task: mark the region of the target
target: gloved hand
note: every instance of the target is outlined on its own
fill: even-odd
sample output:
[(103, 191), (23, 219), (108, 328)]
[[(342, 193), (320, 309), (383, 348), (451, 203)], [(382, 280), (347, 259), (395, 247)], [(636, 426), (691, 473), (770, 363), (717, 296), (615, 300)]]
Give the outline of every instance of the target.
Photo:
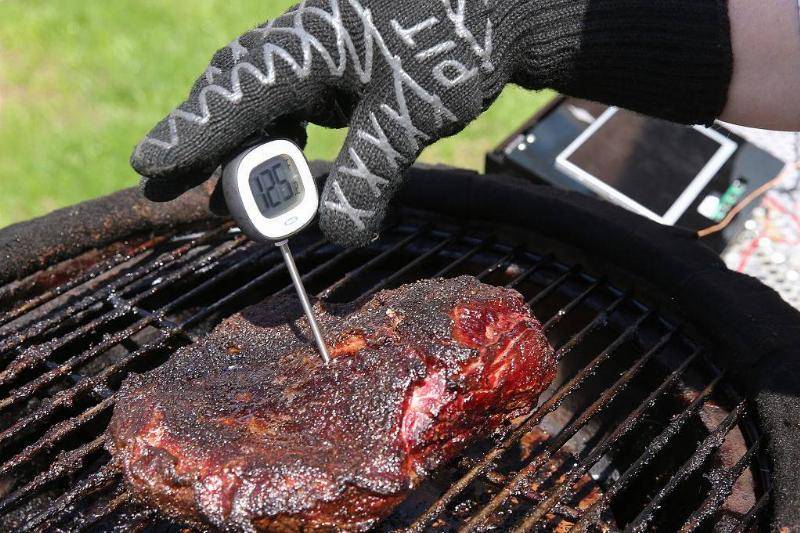
[(510, 80), (530, 88), (550, 86), (577, 96), (586, 96), (681, 120), (709, 120), (722, 110), (730, 67), (730, 45), (725, 33), (727, 19), (723, 0), (393, 0), (307, 0), (275, 19), (247, 33), (216, 53), (206, 71), (196, 82), (187, 100), (158, 124), (137, 146), (130, 162), (143, 177), (142, 190), (150, 200), (169, 200), (206, 179), (226, 159), (236, 154), (243, 142), (276, 123), (300, 125), (308, 121), (334, 127), (351, 126), (325, 186), (320, 203), (320, 226), (330, 239), (344, 245), (362, 245), (377, 235), (391, 197), (400, 187), (404, 171), (428, 144), (459, 131), (485, 109)]

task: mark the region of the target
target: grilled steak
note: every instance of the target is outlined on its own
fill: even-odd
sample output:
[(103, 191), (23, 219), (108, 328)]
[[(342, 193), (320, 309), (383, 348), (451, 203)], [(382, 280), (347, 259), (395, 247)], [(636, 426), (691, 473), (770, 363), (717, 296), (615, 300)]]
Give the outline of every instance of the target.
[(327, 367), (321, 361), (294, 298), (275, 298), (248, 308), (225, 321), (200, 342), (178, 351), (168, 362), (150, 373), (130, 376), (122, 386), (111, 423), (109, 447), (134, 494), (170, 515), (233, 530), (365, 530), (387, 515), (431, 469), (453, 457), (474, 437), (485, 435), (535, 405), (538, 396), (555, 375), (553, 352), (518, 292), (485, 285), (470, 277), (421, 281), (378, 293), (366, 301), (348, 306), (317, 305), (320, 323), (333, 359)]

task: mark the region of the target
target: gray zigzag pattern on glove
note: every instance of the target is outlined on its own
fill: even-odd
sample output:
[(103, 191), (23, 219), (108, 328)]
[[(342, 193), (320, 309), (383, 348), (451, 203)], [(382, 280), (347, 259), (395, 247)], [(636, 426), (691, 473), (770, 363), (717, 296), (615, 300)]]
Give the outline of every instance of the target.
[[(261, 70), (251, 63), (239, 60), (249, 52), (236, 40), (229, 45), (236, 63), (230, 70), (230, 90), (214, 82), (214, 77), (222, 73), (221, 69), (211, 66), (207, 69), (204, 76), (208, 84), (200, 90), (196, 98), (199, 114), (177, 108), (168, 116), (169, 141), (149, 136), (142, 140), (142, 144), (150, 144), (167, 151), (180, 143), (177, 125), (178, 120), (204, 125), (212, 118), (207, 95), (214, 93), (233, 103), (239, 102), (243, 96), (240, 79), (245, 71), (266, 87), (276, 82), (275, 57), (282, 59), (300, 80), (307, 78), (311, 72), (315, 51), (327, 66), (331, 76), (342, 77), (347, 67), (348, 54), (360, 82), (366, 85), (371, 79), (376, 46), (392, 73), (396, 109), (383, 102), (380, 110), (400, 126), (412, 151), (418, 151), (420, 141), (426, 141), (430, 138), (415, 126), (408, 108), (404, 88), (408, 88), (419, 98), (431, 107), (436, 125), (440, 126), (445, 119), (454, 123), (459, 118), (444, 105), (439, 96), (423, 88), (402, 66), (400, 58), (389, 50), (381, 34), (372, 21), (370, 10), (362, 6), (358, 0), (347, 0), (359, 17), (363, 27), (364, 59), (362, 64), (350, 33), (342, 21), (338, 0), (329, 0), (329, 11), (320, 8), (307, 6), (305, 0), (297, 7), (255, 31), (267, 35), (271, 33), (287, 33), (296, 36), (302, 48), (302, 59), (298, 60), (283, 47), (267, 42), (262, 47), (265, 70)], [(441, 0), (448, 18), (454, 26), (456, 35), (467, 42), (481, 60), (483, 69), (491, 73), (492, 27), (488, 19), (483, 46), (464, 25), (465, 0), (458, 0), (454, 10), (450, 0)], [(357, 133), (360, 138), (373, 144), (383, 152), (392, 168), (398, 168), (398, 162), (405, 162), (405, 158), (391, 145), (374, 114), (369, 114), (374, 133), (359, 129)], [(338, 62), (333, 57), (330, 51), (302, 26), (304, 15), (314, 15), (328, 24), (335, 31)], [(359, 229), (365, 228), (363, 218), (373, 216), (375, 211), (355, 208), (348, 202), (343, 200), (344, 195), (338, 183), (333, 183), (337, 198), (324, 201), (324, 205), (330, 209), (347, 215)], [(364, 179), (377, 198), (381, 195), (378, 185), (386, 184), (387, 180), (376, 175), (369, 170), (352, 148), (349, 154), (354, 167), (338, 167), (341, 172)], [(274, 22), (289, 17), (293, 18), (293, 26), (277, 27)], [(458, 81), (466, 81), (468, 72)], [(439, 81), (443, 83), (443, 76), (438, 76)]]
[[(295, 10), (284, 14), (279, 18), (294, 15), (296, 27), (275, 27), (272, 20), (267, 26), (254, 30), (265, 33), (274, 32), (290, 33), (298, 37), (303, 48), (303, 59), (300, 63), (285, 49), (271, 43), (264, 43), (263, 50), (266, 73), (246, 61), (238, 62), (231, 70), (231, 90), (212, 82), (202, 89), (196, 99), (201, 113), (197, 114), (176, 108), (169, 116), (170, 137), (168, 141), (148, 136), (141, 142), (155, 145), (168, 151), (179, 143), (177, 124), (178, 119), (197, 124), (206, 124), (212, 115), (207, 102), (207, 93), (212, 92), (235, 104), (242, 98), (240, 71), (247, 71), (264, 85), (272, 85), (276, 81), (274, 59), (276, 55), (285, 61), (300, 79), (307, 77), (311, 70), (313, 59), (311, 48), (315, 49), (328, 66), (332, 76), (341, 76), (345, 70), (348, 52), (361, 82), (369, 83), (371, 76), (375, 44), (388, 64), (404, 82), (424, 101), (452, 120), (457, 119), (442, 103), (438, 96), (425, 90), (403, 69), (398, 58), (389, 50), (378, 30), (372, 23), (370, 11), (355, 0), (347, 0), (361, 18), (364, 26), (365, 61), (362, 67), (351, 36), (342, 23), (337, 0), (330, 0), (331, 13), (322, 9), (305, 6), (305, 1)], [(453, 10), (448, 0), (442, 0), (449, 18), (456, 28), (457, 34), (469, 42), (488, 70), (493, 69), (490, 58), (491, 50), (491, 22), (487, 22), (486, 46), (481, 47), (463, 23), (464, 15), (464, 0), (459, 0), (457, 9)], [(314, 14), (330, 24), (332, 29), (336, 32), (339, 64), (333, 59), (330, 52), (313, 36), (302, 27), (303, 14)], [(235, 41), (228, 46), (234, 51), (234, 58), (243, 56), (243, 46)], [(207, 81), (220, 73), (219, 69), (211, 67), (205, 72)], [(395, 94), (400, 101), (405, 99), (401, 91)], [(405, 107), (399, 102), (399, 107)]]

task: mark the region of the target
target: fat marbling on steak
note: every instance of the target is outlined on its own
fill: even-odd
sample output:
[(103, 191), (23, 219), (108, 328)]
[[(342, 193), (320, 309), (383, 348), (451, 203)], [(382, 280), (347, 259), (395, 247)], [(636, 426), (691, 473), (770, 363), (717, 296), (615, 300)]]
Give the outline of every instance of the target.
[(425, 280), (377, 293), (366, 301), (347, 306), (316, 305), (321, 327), (333, 359), (327, 367), (320, 359), (294, 299), (275, 298), (250, 307), (226, 320), (199, 343), (180, 349), (166, 364), (144, 375), (133, 375), (124, 382), (111, 420), (109, 446), (134, 495), (168, 514), (192, 521), (210, 523), (227, 530), (365, 530), (389, 513), (429, 471), (458, 453), (474, 438), (483, 436), (535, 405), (539, 394), (555, 376), (554, 352), (517, 291), (493, 287), (466, 276), (457, 278)]

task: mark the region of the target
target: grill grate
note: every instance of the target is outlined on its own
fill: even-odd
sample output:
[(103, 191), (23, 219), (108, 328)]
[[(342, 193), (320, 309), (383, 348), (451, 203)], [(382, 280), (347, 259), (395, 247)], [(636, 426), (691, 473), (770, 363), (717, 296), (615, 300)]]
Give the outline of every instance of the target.
[[(489, 230), (420, 222), (397, 224), (368, 249), (341, 251), (310, 232), (293, 244), (305, 284), (320, 297), (341, 302), (423, 277), (472, 274), (486, 282), (513, 287), (525, 295), (555, 348), (561, 373), (536, 408), (505, 435), (480, 442), (468, 450), (461, 461), (437, 471), (380, 528), (385, 529), (477, 531), (490, 529), (523, 531), (573, 526), (576, 530), (703, 530), (715, 526), (745, 531), (759, 524), (769, 501), (769, 483), (760, 450), (760, 439), (745, 402), (708, 360), (702, 338), (630, 292), (620, 290), (580, 266), (526, 244), (513, 245)], [(227, 225), (154, 241), (128, 255), (121, 254), (10, 310), (0, 321), (0, 529), (103, 530), (136, 526), (169, 529), (171, 525), (130, 501), (118, 474), (109, 467), (103, 437), (120, 383), (128, 373), (155, 369), (176, 348), (194, 342), (227, 315), (268, 295), (293, 290), (275, 247), (253, 244)]]

